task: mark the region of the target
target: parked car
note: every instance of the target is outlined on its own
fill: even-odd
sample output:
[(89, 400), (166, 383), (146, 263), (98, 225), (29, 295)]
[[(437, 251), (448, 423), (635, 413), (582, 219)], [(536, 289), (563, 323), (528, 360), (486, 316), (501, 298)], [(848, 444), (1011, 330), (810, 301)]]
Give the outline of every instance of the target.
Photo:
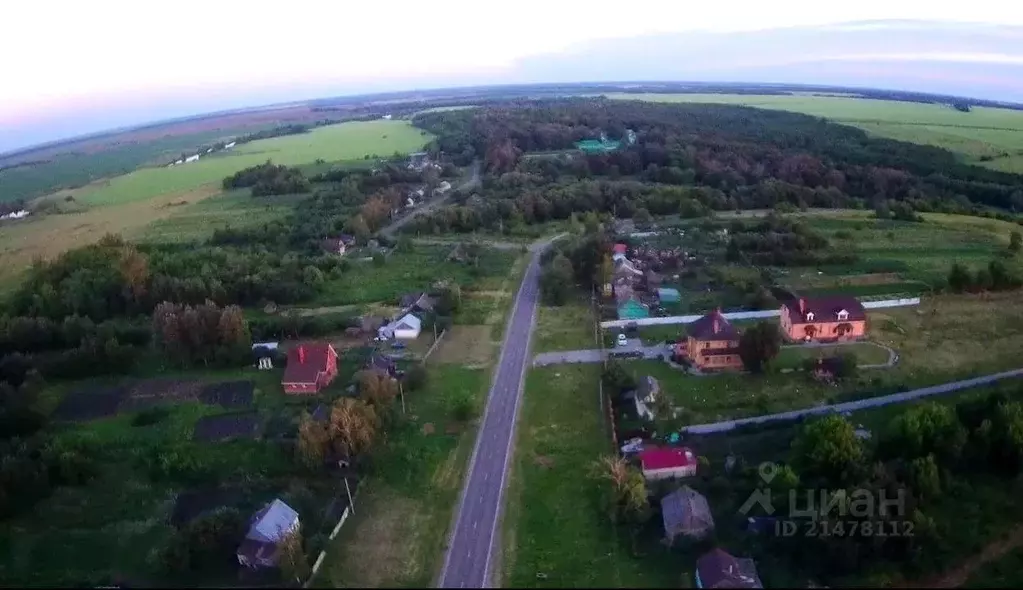
[(624, 333), (620, 333), (617, 337), (617, 341), (616, 342), (617, 346), (622, 347), (627, 346), (628, 342), (626, 335)]
[(406, 348), (406, 344), (402, 342), (395, 342), (391, 344), (392, 349), (404, 349)]

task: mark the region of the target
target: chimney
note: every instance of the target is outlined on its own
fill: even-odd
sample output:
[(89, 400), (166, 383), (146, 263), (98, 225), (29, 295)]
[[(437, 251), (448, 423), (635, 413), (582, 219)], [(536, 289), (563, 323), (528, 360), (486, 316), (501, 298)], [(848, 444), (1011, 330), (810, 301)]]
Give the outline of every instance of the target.
[(801, 314), (805, 314), (806, 312), (806, 303), (804, 298), (799, 298), (799, 309)]
[(720, 325), (719, 318), (716, 314), (713, 319), (713, 333), (717, 334), (720, 330)]
[(304, 364), (305, 360), (305, 355), (304, 346), (300, 345), (298, 349), (298, 354), (299, 362), (300, 364)]

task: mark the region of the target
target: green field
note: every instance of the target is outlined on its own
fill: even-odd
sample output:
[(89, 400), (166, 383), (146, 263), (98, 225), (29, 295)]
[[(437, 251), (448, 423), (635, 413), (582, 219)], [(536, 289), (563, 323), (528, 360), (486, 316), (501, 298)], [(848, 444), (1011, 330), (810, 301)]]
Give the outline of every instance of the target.
[[(611, 93), (608, 98), (668, 102), (711, 103), (731, 104), (796, 112), (828, 119), (858, 127), (872, 134), (893, 139), (942, 147), (963, 155), (965, 160), (1005, 171), (1023, 172), (1023, 111), (989, 108), (974, 108), (967, 114), (945, 105), (827, 96), (787, 95), (671, 94), (639, 94)], [(992, 159), (980, 162), (982, 157)]]
[(94, 181), (132, 172), (141, 166), (177, 157), (183, 152), (194, 149), (198, 146), (215, 142), (229, 135), (228, 131), (219, 130), (207, 132), (172, 136), (142, 142), (131, 141), (108, 146), (103, 149), (88, 149), (48, 156), (42, 161), (29, 165), (0, 170), (0, 202), (18, 199), (29, 199), (61, 189), (82, 186)]
[[(568, 365), (531, 370), (527, 377), (504, 522), (503, 587), (613, 587), (618, 588), (677, 587), (682, 570), (688, 567), (666, 550), (644, 560), (634, 558), (601, 507), (601, 483), (590, 478), (591, 464), (601, 456), (612, 452), (609, 433), (598, 402), (599, 367), (595, 365)], [(536, 574), (546, 574), (546, 580), (539, 580)]]
[(271, 160), (278, 164), (295, 165), (309, 163), (319, 159), (330, 161), (354, 159), (368, 155), (388, 156), (396, 152), (402, 153), (420, 149), (430, 138), (404, 121), (376, 120), (367, 122), (352, 122), (317, 128), (305, 134), (284, 136), (243, 144), (231, 150), (214, 154), (189, 164), (174, 167), (146, 168), (71, 191), (77, 200), (92, 205), (110, 205), (148, 199), (165, 194), (186, 192), (211, 183), (219, 185), (222, 179), (242, 169)]
[(253, 198), (247, 188), (224, 193), (193, 203), (178, 206), (169, 217), (155, 221), (139, 232), (138, 239), (143, 242), (184, 242), (208, 238), (215, 230), (229, 227), (239, 229), (256, 226), (285, 217), (293, 208), (299, 197), (291, 196), (277, 196)]

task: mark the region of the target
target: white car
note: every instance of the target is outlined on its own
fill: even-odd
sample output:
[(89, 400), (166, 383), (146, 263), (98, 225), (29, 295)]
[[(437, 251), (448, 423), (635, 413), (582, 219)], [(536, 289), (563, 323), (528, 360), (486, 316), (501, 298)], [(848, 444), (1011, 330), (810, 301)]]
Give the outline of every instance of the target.
[(618, 334), (617, 339), (617, 346), (622, 347), (627, 346), (628, 342), (628, 341), (624, 333), (620, 334)]

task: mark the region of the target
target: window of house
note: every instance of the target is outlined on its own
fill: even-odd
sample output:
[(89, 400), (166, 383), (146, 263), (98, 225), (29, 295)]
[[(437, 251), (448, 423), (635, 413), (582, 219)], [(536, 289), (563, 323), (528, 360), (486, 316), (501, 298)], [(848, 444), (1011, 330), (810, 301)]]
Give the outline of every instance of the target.
[(848, 319), (848, 313), (845, 309), (841, 310), (837, 313), (838, 319), (838, 320), (843, 321)]
[(808, 312), (806, 315), (807, 322), (808, 321), (814, 321), (815, 315), (813, 312)]

